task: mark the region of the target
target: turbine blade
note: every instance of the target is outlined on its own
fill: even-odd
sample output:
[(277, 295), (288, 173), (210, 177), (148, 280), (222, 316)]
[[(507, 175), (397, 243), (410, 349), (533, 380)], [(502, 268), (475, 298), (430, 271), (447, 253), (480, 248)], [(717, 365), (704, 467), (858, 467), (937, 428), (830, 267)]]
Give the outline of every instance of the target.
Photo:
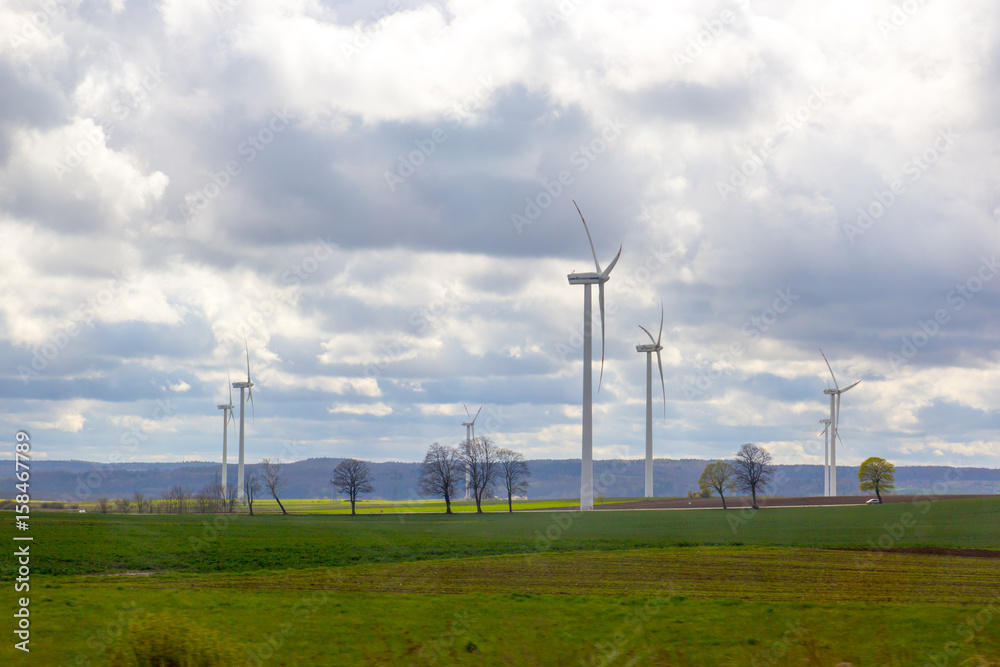
[(662, 366), (660, 351), (658, 349), (656, 352), (659, 371), (661, 379), (661, 387), (663, 394), (663, 404), (664, 420), (665, 418), (665, 385)]
[(841, 393), (844, 393), (858, 385), (862, 381), (858, 381), (841, 390)]
[(467, 418), (468, 416), (471, 420), (471, 415), (465, 403), (463, 401), (463, 406), (467, 414)]
[(601, 276), (605, 279), (609, 277), (611, 272), (618, 261), (620, 257), (622, 250), (622, 245), (619, 250), (615, 257), (605, 270), (601, 272)]
[(832, 368), (828, 360), (820, 347), (821, 356), (822, 355), (830, 372), (834, 382), (836, 388), (839, 390), (839, 386), (836, 380), (835, 375), (832, 370)]
[(578, 206), (574, 200), (573, 202), (578, 211), (586, 231), (591, 248), (595, 263), (596, 269), (599, 275), (602, 271), (597, 259), (596, 252), (591, 236), (583, 215)]
[(252, 421), (254, 420), (255, 416), (255, 411), (254, 407), (252, 387), (251, 387), (249, 388), (248, 389), (248, 399), (251, 404), (252, 410)]
[(658, 346), (660, 346), (662, 335), (662, 330), (664, 318), (664, 312), (662, 298), (661, 301), (661, 319), (659, 331), (655, 344)]
[(229, 405), (233, 405), (232, 386), (230, 370), (226, 362), (227, 374), (227, 378), (229, 381), (228, 385), (229, 389)]
[(477, 412), (476, 416), (472, 418), (472, 422), (473, 428), (474, 430), (474, 424), (480, 413), (483, 406), (481, 405), (479, 409)]
[(605, 354), (605, 311), (604, 288), (604, 283), (599, 283), (599, 304), (601, 324), (602, 344), (602, 350), (601, 369), (598, 392), (600, 392), (601, 385), (603, 378), (603, 370)]
[(836, 396), (836, 400), (835, 421), (833, 425), (834, 432), (839, 439), (839, 427), (840, 405), (840, 396), (839, 392)]
[(247, 383), (251, 382), (250, 367), (249, 356), (248, 345), (247, 340), (245, 335), (245, 345), (247, 365)]
[(641, 325), (638, 325), (647, 335), (654, 344), (658, 343), (656, 342), (658, 341), (654, 340), (650, 332)]

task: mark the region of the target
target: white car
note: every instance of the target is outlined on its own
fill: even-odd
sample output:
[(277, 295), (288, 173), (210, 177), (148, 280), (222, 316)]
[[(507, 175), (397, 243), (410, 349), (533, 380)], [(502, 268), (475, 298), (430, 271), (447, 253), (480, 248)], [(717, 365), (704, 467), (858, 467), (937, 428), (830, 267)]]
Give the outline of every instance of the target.
[(867, 505), (875, 504), (879, 504), (882, 502), (877, 498), (872, 498), (867, 501), (866, 502)]

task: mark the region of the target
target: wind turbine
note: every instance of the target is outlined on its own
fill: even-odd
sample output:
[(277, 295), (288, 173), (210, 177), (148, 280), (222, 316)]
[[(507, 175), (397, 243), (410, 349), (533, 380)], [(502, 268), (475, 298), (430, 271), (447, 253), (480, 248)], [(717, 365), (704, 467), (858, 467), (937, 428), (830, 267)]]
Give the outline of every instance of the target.
[[(464, 402), (463, 406), (470, 420), (469, 422), (463, 422), (462, 425), (466, 427), (467, 433), (466, 442), (470, 443), (475, 439), (474, 430), (474, 424), (482, 408), (482, 405), (477, 412), (475, 417), (472, 416)], [(468, 471), (466, 471), (465, 480), (465, 498), (466, 500), (470, 499), (470, 475)]]
[(595, 263), (596, 272), (578, 273), (574, 272), (568, 275), (569, 285), (584, 285), (583, 380), (582, 446), (581, 492), (581, 510), (593, 510), (593, 504), (592, 379), (592, 305), (591, 286), (595, 284), (599, 285), (599, 303), (601, 323), (602, 345), (601, 373), (599, 381), (599, 392), (603, 374), (605, 339), (605, 331), (604, 283), (608, 281), (611, 272), (620, 257), (621, 249), (604, 271), (600, 267), (589, 231), (581, 211), (574, 201), (588, 237)]
[[(224, 424), (224, 431), (222, 461), (221, 476), (221, 490), (223, 502), (227, 499), (227, 444), (228, 422), (231, 420), (235, 421), (233, 414), (232, 389), (233, 388), (229, 387), (229, 404), (218, 404), (217, 408), (223, 410)], [(231, 385), (231, 377), (229, 373), (228, 364), (227, 366), (227, 377)]]
[(824, 497), (829, 495), (829, 462), (830, 458), (829, 435), (831, 420), (829, 419), (822, 419), (818, 421), (825, 426), (821, 434), (824, 436), (824, 449), (825, 459), (823, 471), (824, 483)]
[(661, 389), (663, 393), (664, 407), (664, 418), (665, 416), (665, 387), (660, 352), (663, 348), (661, 343), (663, 320), (663, 306), (661, 300), (661, 321), (658, 335), (655, 340), (645, 327), (639, 326), (649, 337), (653, 344), (636, 345), (636, 351), (640, 353), (646, 353), (647, 368), (646, 379), (646, 424), (645, 497), (653, 497), (653, 462), (652, 439), (652, 368), (651, 364), (652, 352), (656, 353), (661, 381)]
[(827, 465), (828, 487), (828, 496), (837, 496), (836, 473), (836, 440), (840, 437), (838, 431), (840, 408), (840, 396), (859, 384), (860, 380), (842, 389), (838, 385), (830, 363), (820, 348), (821, 354), (829, 369), (835, 385), (836, 389), (825, 389), (823, 393), (830, 395), (831, 406), (829, 446), (829, 461)]
[(245, 499), (244, 478), (244, 465), (245, 419), (245, 405), (247, 392), (253, 409), (252, 387), (254, 386), (251, 380), (248, 345), (245, 337), (245, 345), (247, 364), (247, 382), (233, 382), (231, 387), (240, 389), (240, 402), (241, 412), (240, 416), (239, 445), (239, 452), (237, 486), (237, 500), (242, 503)]

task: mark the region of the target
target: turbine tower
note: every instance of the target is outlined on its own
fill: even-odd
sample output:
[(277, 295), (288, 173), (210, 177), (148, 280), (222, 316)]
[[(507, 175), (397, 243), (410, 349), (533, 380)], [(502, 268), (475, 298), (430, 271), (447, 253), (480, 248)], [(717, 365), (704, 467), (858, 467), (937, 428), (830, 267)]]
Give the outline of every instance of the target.
[(252, 387), (254, 386), (251, 380), (248, 346), (245, 338), (245, 345), (247, 364), (247, 382), (233, 382), (231, 387), (240, 389), (240, 402), (241, 412), (240, 417), (238, 472), (237, 483), (237, 500), (242, 503), (245, 499), (244, 478), (244, 466), (245, 452), (244, 448), (245, 440), (245, 402), (249, 399), (253, 411)]
[(829, 462), (830, 458), (829, 437), (829, 433), (831, 421), (830, 419), (822, 419), (818, 421), (826, 426), (821, 434), (824, 436), (824, 453), (825, 457), (823, 471), (824, 483), (823, 497), (829, 496)]
[[(474, 430), (474, 426), (476, 419), (481, 411), (482, 407), (481, 405), (474, 418), (473, 415), (472, 417), (465, 403), (462, 404), (470, 420), (461, 424), (466, 427), (466, 442), (470, 444), (475, 439)], [(466, 471), (465, 480), (465, 498), (466, 500), (470, 499), (470, 475), (468, 471)]]
[[(235, 421), (233, 414), (232, 389), (233, 388), (229, 387), (229, 404), (218, 404), (217, 408), (223, 410), (224, 424), (223, 450), (222, 457), (221, 480), (221, 488), (222, 498), (224, 502), (227, 498), (227, 444), (228, 422), (231, 420)], [(227, 366), (227, 377), (231, 385), (231, 377)]]
[(858, 381), (842, 389), (838, 385), (830, 363), (820, 348), (821, 353), (834, 381), (836, 389), (825, 389), (823, 393), (830, 395), (830, 413), (829, 460), (827, 465), (828, 495), (836, 497), (837, 493), (836, 466), (836, 440), (840, 437), (838, 431), (840, 408), (840, 396), (860, 383)]
[(647, 367), (646, 380), (646, 429), (645, 472), (645, 497), (649, 498), (653, 497), (653, 461), (652, 438), (652, 368), (651, 364), (652, 352), (656, 353), (661, 381), (661, 389), (663, 393), (664, 409), (664, 419), (665, 417), (665, 387), (660, 352), (663, 348), (661, 343), (663, 320), (663, 306), (661, 300), (661, 321), (658, 335), (655, 340), (645, 327), (639, 326), (649, 337), (653, 344), (642, 344), (636, 346), (637, 352), (646, 354)]
[(599, 300), (602, 340), (602, 349), (601, 372), (598, 392), (603, 378), (604, 352), (605, 348), (604, 329), (605, 322), (604, 287), (621, 254), (621, 249), (604, 271), (600, 267), (589, 231), (581, 211), (574, 201), (584, 226), (595, 262), (596, 272), (579, 273), (575, 272), (568, 274), (569, 285), (584, 285), (583, 378), (581, 497), (580, 510), (593, 510), (593, 465), (592, 392), (592, 305), (591, 286), (596, 283), (599, 287)]

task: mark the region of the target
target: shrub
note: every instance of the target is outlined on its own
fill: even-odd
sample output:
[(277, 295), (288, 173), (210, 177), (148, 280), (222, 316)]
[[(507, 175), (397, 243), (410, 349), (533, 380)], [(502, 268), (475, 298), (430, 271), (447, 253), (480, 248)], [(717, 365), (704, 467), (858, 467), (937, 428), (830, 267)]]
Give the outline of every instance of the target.
[(236, 664), (240, 662), (238, 650), (233, 644), (200, 625), (188, 622), (167, 614), (149, 614), (133, 622), (126, 633), (116, 645), (108, 664), (114, 667), (159, 667), (163, 666), (180, 667), (210, 667)]

